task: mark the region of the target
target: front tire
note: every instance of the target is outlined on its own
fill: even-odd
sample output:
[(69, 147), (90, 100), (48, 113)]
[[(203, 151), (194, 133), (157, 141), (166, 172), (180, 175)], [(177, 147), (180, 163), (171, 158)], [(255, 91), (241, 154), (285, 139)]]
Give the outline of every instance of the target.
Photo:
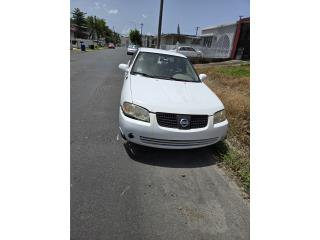
[(126, 151), (130, 158), (134, 159), (134, 160), (140, 157), (142, 152), (142, 149), (143, 147), (137, 144), (133, 143), (129, 141), (125, 141), (124, 146)]

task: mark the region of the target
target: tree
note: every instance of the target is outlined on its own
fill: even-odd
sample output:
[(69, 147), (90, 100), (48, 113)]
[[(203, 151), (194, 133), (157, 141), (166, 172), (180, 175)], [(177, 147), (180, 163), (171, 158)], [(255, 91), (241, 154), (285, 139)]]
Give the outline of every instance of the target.
[(75, 24), (79, 26), (86, 26), (86, 21), (85, 17), (86, 13), (82, 12), (79, 8), (75, 8), (72, 12), (72, 16), (71, 20), (73, 24)]
[(121, 43), (120, 34), (116, 32), (114, 32), (107, 26), (106, 25), (105, 32), (105, 40), (107, 43), (111, 42), (115, 44), (117, 44)]
[(82, 12), (79, 8), (75, 8), (72, 12), (71, 23), (78, 25), (78, 29), (84, 31), (88, 31), (90, 40), (91, 39), (99, 39), (104, 38), (107, 43), (112, 42), (116, 44), (120, 43), (120, 36), (118, 33), (114, 32), (108, 27), (106, 22), (104, 19), (98, 18), (95, 16), (89, 16), (85, 17), (86, 13)]
[(95, 24), (97, 36), (99, 38), (105, 37), (106, 35), (106, 21), (103, 19), (96, 18), (95, 20)]
[(133, 29), (135, 30), (130, 30), (129, 36), (131, 43), (138, 45), (142, 45), (142, 39), (141, 35), (137, 29)]
[(114, 43), (116, 44), (120, 44), (121, 43), (120, 34), (115, 32), (113, 33), (114, 37)]
[(105, 35), (106, 33), (105, 37), (105, 41), (108, 42), (106, 43), (113, 42), (113, 33), (111, 29), (107, 26), (105, 28)]
[(112, 34), (111, 30), (107, 32), (107, 28), (106, 21), (103, 19), (98, 18), (94, 16), (88, 16), (86, 20), (88, 28), (90, 38), (106, 38), (109, 33), (110, 37)]
[(88, 16), (86, 20), (87, 25), (88, 27), (89, 37), (90, 39), (94, 38), (95, 32), (96, 32), (95, 28), (95, 24), (94, 17), (92, 16)]

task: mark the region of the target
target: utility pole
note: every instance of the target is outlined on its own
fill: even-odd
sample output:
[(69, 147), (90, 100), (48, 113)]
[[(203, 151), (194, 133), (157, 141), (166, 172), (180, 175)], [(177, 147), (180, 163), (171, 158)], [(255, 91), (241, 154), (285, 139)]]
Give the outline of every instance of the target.
[(144, 43), (143, 45), (143, 40), (142, 33), (143, 23), (140, 24), (141, 30), (140, 32), (141, 36), (141, 43), (143, 47)]
[(115, 29), (113, 25), (112, 29), (113, 29), (112, 39), (112, 43), (115, 44)]
[(163, 0), (160, 0), (160, 9), (159, 16), (158, 31), (158, 37), (157, 46), (158, 50), (160, 48), (161, 36), (162, 19), (163, 5)]
[(95, 33), (95, 36), (93, 37), (94, 41), (97, 37), (98, 39), (98, 34), (96, 28), (97, 30), (96, 17), (95, 15), (94, 18), (94, 27), (95, 31), (94, 29)]
[(198, 33), (198, 29), (201, 28), (197, 26), (196, 29), (196, 37)]

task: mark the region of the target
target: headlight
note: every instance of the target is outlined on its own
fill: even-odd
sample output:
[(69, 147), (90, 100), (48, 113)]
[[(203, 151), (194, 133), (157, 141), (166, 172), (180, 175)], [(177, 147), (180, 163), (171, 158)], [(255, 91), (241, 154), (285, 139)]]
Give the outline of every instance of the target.
[(122, 108), (124, 114), (129, 117), (146, 122), (150, 122), (149, 111), (139, 106), (128, 102), (124, 102)]
[(222, 122), (226, 120), (225, 111), (226, 110), (222, 110), (217, 112), (214, 114), (214, 124)]

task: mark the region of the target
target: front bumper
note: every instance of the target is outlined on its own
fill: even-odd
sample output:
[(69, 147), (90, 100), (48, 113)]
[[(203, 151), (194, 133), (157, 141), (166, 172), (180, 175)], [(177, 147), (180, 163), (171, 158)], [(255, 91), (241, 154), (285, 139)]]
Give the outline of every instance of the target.
[(213, 116), (209, 116), (208, 122), (207, 126), (203, 128), (184, 130), (159, 126), (156, 119), (156, 115), (154, 113), (150, 113), (150, 123), (148, 123), (130, 118), (124, 115), (120, 107), (119, 116), (119, 127), (122, 135), (129, 141), (141, 145), (158, 148), (175, 149), (182, 149), (197, 148), (211, 145), (222, 140), (226, 137), (228, 126), (228, 121), (226, 120), (217, 124), (213, 124)]

